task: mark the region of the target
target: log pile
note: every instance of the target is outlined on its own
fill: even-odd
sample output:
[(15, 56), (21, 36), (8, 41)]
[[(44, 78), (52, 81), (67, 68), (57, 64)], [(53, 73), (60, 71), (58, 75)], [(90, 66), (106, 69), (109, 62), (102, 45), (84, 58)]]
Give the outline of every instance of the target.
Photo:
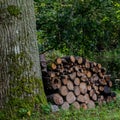
[[(106, 74), (106, 70), (101, 64), (94, 62), (88, 61), (88, 60), (81, 57), (67, 56), (68, 57), (57, 58), (54, 63), (51, 64), (51, 68), (50, 68), (47, 70), (46, 66), (48, 65), (43, 65), (42, 67), (43, 79), (45, 90), (48, 100), (59, 106), (60, 106), (64, 109), (68, 109), (70, 106), (71, 105), (78, 109), (81, 107), (81, 108), (86, 109), (90, 108), (94, 108), (97, 102), (100, 106), (101, 104), (109, 102), (116, 99), (116, 95), (115, 93), (111, 91), (112, 83), (110, 79), (110, 75), (108, 75)], [(42, 66), (42, 61), (41, 64)]]

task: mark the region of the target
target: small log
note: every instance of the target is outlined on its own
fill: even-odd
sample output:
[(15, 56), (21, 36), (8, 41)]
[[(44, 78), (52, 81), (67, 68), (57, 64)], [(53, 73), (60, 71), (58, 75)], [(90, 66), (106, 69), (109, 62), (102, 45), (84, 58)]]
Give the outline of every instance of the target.
[(76, 78), (76, 72), (72, 72), (74, 73), (69, 74), (70, 79), (73, 80)]
[(107, 81), (106, 83), (105, 79), (99, 79), (100, 86), (101, 85), (107, 85)]
[(99, 79), (98, 75), (96, 74), (95, 73), (92, 77), (92, 78), (94, 81), (98, 81)]
[(63, 84), (63, 85), (67, 85), (68, 79), (68, 75), (63, 75), (61, 76), (61, 80)]
[(68, 81), (68, 79), (62, 79), (62, 83), (65, 85), (67, 85)]
[(50, 72), (48, 73), (51, 78), (54, 78), (56, 76), (55, 72)]
[(74, 86), (72, 81), (69, 80), (67, 83), (67, 86), (68, 90), (74, 90)]
[(80, 95), (80, 90), (79, 86), (75, 86), (74, 89), (74, 93), (76, 96)]
[(98, 73), (99, 71), (98, 67), (94, 67), (90, 69), (95, 73)]
[(85, 82), (81, 82), (80, 85), (80, 92), (83, 94), (87, 93), (87, 86)]
[(85, 76), (87, 73), (86, 67), (85, 69), (83, 66), (82, 72)]
[(92, 88), (91, 85), (88, 85), (87, 88), (88, 91), (91, 91)]
[(95, 105), (94, 101), (90, 100), (89, 101), (87, 105), (89, 109), (95, 108)]
[(97, 94), (94, 93), (92, 97), (92, 100), (96, 101), (97, 99)]
[(99, 91), (104, 91), (104, 87), (103, 86), (99, 86)]
[(68, 94), (68, 90), (66, 86), (61, 86), (61, 89), (60, 87), (59, 91), (62, 96), (66, 96)]
[(95, 93), (95, 92), (92, 88), (91, 91), (90, 90), (89, 94), (91, 98)]
[(73, 92), (69, 92), (66, 97), (66, 100), (69, 104), (73, 103), (76, 99), (75, 94), (74, 96)]
[(90, 64), (88, 60), (88, 63), (86, 60), (85, 65), (85, 66), (88, 70), (90, 68)]
[(53, 71), (54, 70), (57, 68), (57, 67), (55, 63), (52, 63), (51, 67)]
[(82, 64), (83, 60), (83, 58), (81, 57), (76, 57), (76, 60), (78, 64)]
[(100, 70), (102, 66), (100, 63), (97, 63), (97, 66)]
[(74, 71), (73, 67), (69, 68), (67, 71), (68, 73), (72, 73)]
[(89, 78), (91, 78), (92, 74), (90, 71), (87, 71), (86, 76)]
[(63, 104), (63, 97), (61, 96), (57, 93), (56, 92), (53, 96), (53, 101), (56, 103), (54, 104), (61, 105)]
[(68, 110), (69, 108), (70, 107), (68, 102), (64, 102), (61, 107), (63, 110)]
[(88, 79), (86, 75), (84, 75), (81, 77), (81, 81), (86, 82), (84, 81), (88, 81)]
[(89, 94), (85, 94), (84, 97), (84, 102), (87, 103), (88, 103), (90, 99)]
[(76, 76), (80, 78), (81, 77), (85, 75), (79, 71), (78, 71), (76, 75)]
[(75, 57), (71, 55), (70, 58), (71, 62), (73, 62), (74, 64), (75, 60)]
[(72, 102), (72, 106), (76, 109), (80, 109), (80, 105), (76, 100), (73, 104)]
[(103, 78), (104, 76), (102, 72), (99, 72), (98, 75), (100, 78)]
[(77, 101), (83, 103), (85, 102), (84, 95), (81, 95), (81, 94), (77, 97)]
[(79, 72), (79, 66), (74, 66), (74, 70), (77, 72)]
[(87, 110), (88, 108), (86, 104), (84, 103), (82, 103), (81, 106), (84, 110)]
[(62, 63), (62, 59), (61, 58), (57, 58), (56, 61), (57, 64), (61, 64)]
[(94, 83), (92, 86), (95, 91), (98, 91), (98, 85), (97, 87)]
[(76, 85), (80, 85), (80, 79), (76, 77), (74, 80), (74, 84)]

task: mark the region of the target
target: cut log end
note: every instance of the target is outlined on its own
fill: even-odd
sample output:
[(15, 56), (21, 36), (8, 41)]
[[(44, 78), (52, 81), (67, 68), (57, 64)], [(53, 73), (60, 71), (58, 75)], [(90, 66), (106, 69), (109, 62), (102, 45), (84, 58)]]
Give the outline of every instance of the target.
[(76, 98), (73, 92), (69, 92), (66, 97), (66, 101), (70, 104), (73, 103), (76, 99)]
[(53, 101), (56, 103), (54, 104), (61, 105), (63, 104), (63, 97), (57, 93), (53, 95)]
[(64, 102), (61, 107), (63, 110), (68, 110), (69, 108), (70, 107), (68, 102)]

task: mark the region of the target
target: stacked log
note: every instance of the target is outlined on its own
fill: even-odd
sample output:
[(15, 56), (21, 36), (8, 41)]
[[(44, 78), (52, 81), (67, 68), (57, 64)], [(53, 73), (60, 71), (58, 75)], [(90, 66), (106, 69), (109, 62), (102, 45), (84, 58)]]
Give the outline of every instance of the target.
[(68, 57), (57, 58), (54, 63), (51, 64), (51, 68), (48, 70), (46, 74), (43, 74), (43, 82), (46, 83), (45, 90), (47, 94), (48, 92), (47, 96), (48, 100), (53, 102), (55, 104), (62, 107), (64, 109), (68, 109), (70, 105), (71, 105), (78, 109), (81, 107), (84, 109), (90, 108), (94, 108), (97, 102), (100, 105), (104, 103), (111, 102), (109, 101), (115, 100), (116, 96), (116, 94), (115, 93), (111, 91), (112, 83), (110, 79), (110, 75), (108, 75), (106, 74), (106, 70), (101, 64), (94, 62), (88, 61), (87, 59), (80, 57), (70, 56), (66, 56)]

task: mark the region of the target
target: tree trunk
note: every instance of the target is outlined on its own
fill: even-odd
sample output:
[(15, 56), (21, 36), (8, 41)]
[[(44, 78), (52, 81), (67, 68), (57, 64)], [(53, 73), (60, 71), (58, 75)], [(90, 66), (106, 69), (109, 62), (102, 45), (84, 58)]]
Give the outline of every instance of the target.
[(30, 1), (24, 0), (1, 0), (0, 3), (0, 108), (4, 108), (5, 102), (9, 103), (11, 99), (12, 100), (15, 100), (15, 98), (19, 98), (21, 100), (25, 100), (26, 97), (29, 98), (31, 97), (34, 98), (39, 94), (40, 102), (42, 103), (46, 103), (46, 99), (44, 93), (41, 75), (41, 71), (40, 66), (38, 49), (37, 44), (36, 34), (36, 30), (34, 10), (33, 0), (28, 0)]

